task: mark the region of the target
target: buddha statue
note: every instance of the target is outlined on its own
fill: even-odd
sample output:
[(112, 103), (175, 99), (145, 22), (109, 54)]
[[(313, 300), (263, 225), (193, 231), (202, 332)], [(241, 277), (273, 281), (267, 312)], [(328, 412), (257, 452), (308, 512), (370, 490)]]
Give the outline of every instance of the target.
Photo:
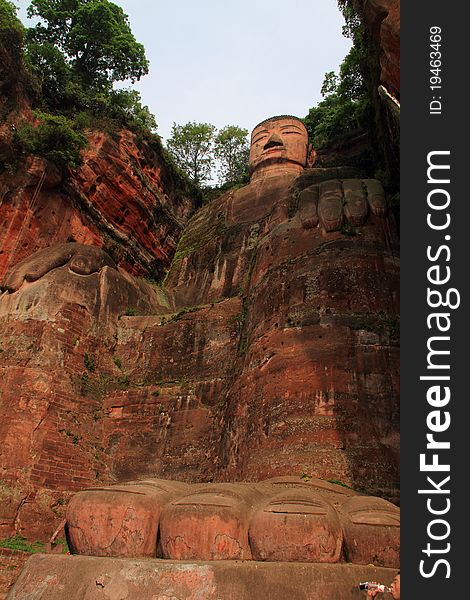
[(269, 118), (258, 124), (252, 132), (249, 165), (251, 181), (268, 176), (290, 173), (297, 175), (301, 173), (305, 168), (313, 165), (316, 155), (308, 141), (308, 133), (302, 121), (294, 116), (283, 115)]

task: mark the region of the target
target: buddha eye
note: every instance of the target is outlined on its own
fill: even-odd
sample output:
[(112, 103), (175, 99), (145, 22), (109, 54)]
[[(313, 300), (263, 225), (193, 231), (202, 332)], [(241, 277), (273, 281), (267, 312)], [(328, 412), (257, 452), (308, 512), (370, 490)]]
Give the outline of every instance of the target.
[(303, 135), (300, 132), (296, 131), (284, 131), (281, 133), (286, 134), (292, 134)]
[(267, 137), (268, 136), (264, 135), (260, 137), (255, 140), (252, 141), (253, 145), (254, 144), (260, 143), (259, 142)]

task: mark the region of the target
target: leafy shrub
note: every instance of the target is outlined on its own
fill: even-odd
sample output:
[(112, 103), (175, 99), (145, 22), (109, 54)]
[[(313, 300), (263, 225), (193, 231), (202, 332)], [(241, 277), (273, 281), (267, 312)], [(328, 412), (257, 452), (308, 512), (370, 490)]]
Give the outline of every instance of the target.
[(157, 130), (157, 124), (154, 115), (149, 111), (148, 107), (141, 104), (141, 97), (139, 91), (129, 89), (112, 90), (109, 94), (109, 103), (110, 107), (114, 112), (117, 118), (121, 117), (129, 124), (134, 125), (142, 129), (152, 131)]
[(335, 139), (357, 131), (366, 127), (370, 118), (370, 105), (367, 98), (360, 100), (353, 100), (341, 98), (337, 93), (331, 95), (310, 110), (308, 115), (304, 121), (309, 135), (316, 147), (324, 146)]
[(18, 551), (33, 553), (37, 553), (44, 552), (44, 545), (41, 541), (30, 542), (24, 537), (18, 534), (10, 537), (0, 540), (0, 547)]
[(81, 161), (80, 151), (87, 146), (87, 140), (85, 136), (76, 130), (73, 122), (64, 116), (45, 113), (35, 112), (35, 116), (41, 121), (37, 127), (28, 122), (19, 124), (15, 133), (15, 142), (19, 150), (24, 153), (40, 155), (50, 160), (58, 166), (63, 168), (67, 166), (74, 168), (80, 165)]
[(52, 44), (46, 42), (41, 44), (34, 42), (30, 42), (26, 45), (25, 54), (25, 65), (29, 70), (37, 79), (43, 98), (43, 103), (49, 108), (62, 106), (66, 99), (66, 92), (71, 76), (71, 70), (59, 49)]

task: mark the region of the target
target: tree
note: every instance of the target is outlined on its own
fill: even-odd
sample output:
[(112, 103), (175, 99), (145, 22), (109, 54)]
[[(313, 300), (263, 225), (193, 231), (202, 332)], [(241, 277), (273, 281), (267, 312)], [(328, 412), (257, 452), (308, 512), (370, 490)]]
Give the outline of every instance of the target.
[[(84, 87), (97, 88), (110, 88), (113, 82), (128, 79), (134, 82), (148, 72), (148, 64), (143, 46), (135, 40), (130, 28), (128, 18), (120, 7), (107, 0), (33, 0), (28, 9), (28, 17), (39, 17), (40, 21), (36, 26), (28, 30), (28, 42), (41, 46), (54, 46), (61, 51), (67, 64), (71, 66), (71, 73)], [(40, 64), (35, 66), (40, 69)]]
[(110, 93), (111, 111), (118, 110), (124, 117), (126, 122), (130, 124), (134, 123), (141, 128), (150, 131), (155, 131), (158, 127), (154, 116), (147, 106), (142, 105), (141, 100), (141, 96), (139, 92), (130, 88), (125, 89), (113, 90)]
[(216, 129), (212, 124), (205, 123), (190, 122), (184, 125), (179, 125), (173, 124), (171, 135), (167, 142), (168, 148), (178, 164), (189, 176), (196, 184), (201, 184), (210, 179), (213, 162), (212, 150), (214, 134)]
[(339, 76), (332, 71), (326, 73), (321, 90), (324, 99), (316, 106), (310, 109), (309, 113), (304, 120), (310, 139), (317, 147), (325, 145), (334, 140), (367, 128), (371, 117), (371, 110), (364, 75), (367, 60), (363, 26), (360, 19), (352, 5), (348, 0), (338, 0), (339, 6), (343, 13), (346, 23), (343, 29), (343, 34), (353, 40), (353, 44), (348, 54), (340, 65)]
[(25, 63), (29, 69), (38, 79), (41, 90), (43, 95), (51, 106), (63, 105), (64, 95), (71, 78), (71, 68), (61, 51), (54, 45), (46, 42), (41, 44), (36, 42), (30, 42), (26, 48), (25, 57)]
[(81, 152), (87, 145), (87, 138), (76, 129), (74, 122), (61, 115), (52, 115), (35, 111), (34, 115), (40, 122), (36, 127), (29, 122), (24, 121), (19, 124), (14, 135), (15, 144), (18, 151), (27, 154), (37, 154), (45, 157), (61, 168), (68, 166), (73, 168), (79, 166), (81, 162)]
[(339, 83), (338, 78), (334, 71), (326, 72), (324, 79), (321, 89), (321, 93), (323, 97), (326, 97), (337, 92)]
[(220, 130), (215, 138), (214, 156), (220, 161), (220, 166), (218, 170), (219, 178), (219, 183), (223, 184), (230, 183), (238, 183), (242, 182), (247, 178), (248, 172), (248, 160), (249, 154), (248, 131), (237, 126), (229, 125)]
[[(0, 0), (0, 45), (5, 47), (16, 62), (19, 63), (23, 41), (24, 29), (16, 14), (17, 9), (13, 3), (8, 0)], [(3, 65), (0, 65), (0, 75), (3, 75)]]

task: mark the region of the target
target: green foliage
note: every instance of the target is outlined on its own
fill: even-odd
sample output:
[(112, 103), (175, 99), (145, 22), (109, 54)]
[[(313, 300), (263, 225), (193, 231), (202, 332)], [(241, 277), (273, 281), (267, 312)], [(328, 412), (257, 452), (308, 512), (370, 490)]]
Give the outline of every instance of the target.
[(109, 95), (109, 107), (116, 118), (123, 116), (126, 123), (136, 125), (138, 128), (154, 132), (157, 128), (157, 124), (154, 116), (150, 111), (148, 107), (141, 104), (141, 97), (138, 91), (127, 88), (128, 89), (112, 90)]
[(204, 305), (201, 306), (185, 307), (173, 314), (169, 320), (171, 322), (175, 322), (181, 319), (184, 315), (195, 312), (198, 312)]
[(345, 488), (352, 489), (349, 485), (346, 484), (339, 480), (335, 479), (329, 479), (325, 481), (335, 485), (338, 485)]
[(128, 375), (126, 374), (124, 374), (116, 379), (118, 384), (121, 388), (125, 388), (129, 387), (130, 383), (130, 379)]
[(91, 372), (94, 372), (96, 367), (94, 359), (89, 354), (85, 352), (84, 355), (84, 365), (87, 370)]
[(63, 102), (66, 97), (66, 90), (71, 78), (71, 69), (64, 56), (58, 48), (49, 42), (39, 43), (32, 41), (26, 46), (25, 53), (25, 64), (32, 74), (36, 76), (42, 93), (47, 100), (49, 106), (56, 106)]
[(219, 130), (215, 137), (214, 144), (214, 156), (220, 162), (220, 166), (218, 170), (219, 181), (222, 185), (229, 184), (246, 183), (249, 177), (248, 170), (249, 148), (248, 135), (248, 131), (237, 126), (229, 125)]
[[(148, 64), (143, 46), (136, 41), (130, 29), (128, 18), (120, 7), (107, 0), (33, 0), (28, 10), (28, 16), (39, 18), (39, 23), (26, 31), (24, 47), (24, 63), (39, 91), (36, 105), (45, 113), (60, 114), (75, 122), (79, 130), (97, 125), (97, 117), (108, 125), (107, 129), (126, 127), (139, 133), (156, 131), (157, 125), (147, 106), (142, 105), (139, 92), (131, 89), (113, 90), (113, 82), (129, 79), (132, 83), (148, 72)], [(62, 156), (62, 162), (75, 167), (79, 163), (69, 156)], [(3, 15), (3, 5), (10, 7), (8, 0), (0, 0), (0, 14)], [(12, 7), (6, 13), (11, 21)], [(31, 137), (31, 131), (26, 131), (27, 137)], [(18, 22), (22, 32), (24, 27)], [(102, 127), (102, 121), (97, 126)]]
[(13, 2), (11, 2), (8, 0), (0, 0), (0, 33), (11, 31), (15, 31), (19, 34), (23, 35), (24, 28), (19, 20), (16, 15), (17, 9)]
[(17, 9), (14, 4), (14, 3), (8, 0), (0, 0), (0, 28), (1, 30), (10, 28), (15, 27), (18, 21), (16, 14)]
[(325, 74), (324, 80), (321, 89), (321, 93), (323, 97), (329, 96), (329, 95), (337, 92), (338, 87), (339, 83), (339, 79), (337, 75), (336, 75), (334, 71), (330, 71)]
[(338, 6), (345, 20), (345, 24), (342, 29), (343, 36), (352, 39), (354, 44), (361, 35), (362, 25), (361, 20), (351, 1), (349, 0), (338, 0)]
[(44, 552), (44, 545), (41, 541), (30, 542), (23, 536), (16, 534), (17, 535), (0, 540), (0, 548), (7, 548), (13, 550), (26, 552), (31, 553), (39, 553)]
[(212, 148), (215, 129), (213, 125), (206, 123), (189, 122), (184, 125), (173, 124), (171, 135), (167, 142), (167, 146), (180, 168), (198, 185), (209, 179), (211, 175), (211, 168), (213, 164)]
[(3, 45), (11, 54), (13, 58), (18, 60), (21, 54), (21, 49), (23, 44), (24, 32), (24, 28), (16, 15), (17, 9), (13, 3), (7, 0), (0, 0), (0, 45)]
[(148, 72), (148, 64), (143, 46), (136, 41), (131, 31), (128, 18), (120, 7), (107, 0), (33, 0), (28, 10), (28, 17), (38, 17), (41, 21), (28, 31), (28, 42), (42, 44), (52, 44), (61, 51), (66, 61), (70, 65), (73, 76), (85, 87), (109, 89), (112, 82), (129, 79), (133, 82)]
[(81, 162), (80, 151), (87, 146), (87, 141), (84, 135), (77, 131), (73, 122), (64, 116), (44, 113), (36, 111), (35, 116), (41, 121), (37, 126), (25, 121), (19, 124), (15, 132), (14, 141), (19, 152), (44, 156), (61, 167), (77, 167)]
[(59, 544), (62, 546), (62, 553), (65, 554), (70, 551), (67, 540), (64, 538), (57, 538), (56, 542), (56, 545), (60, 545)]
[(310, 138), (316, 147), (324, 146), (334, 139), (354, 132), (366, 126), (370, 112), (368, 99), (366, 98), (360, 101), (354, 101), (343, 98), (336, 93), (331, 95), (310, 110), (307, 116), (304, 120)]
[(356, 12), (345, 0), (339, 0), (339, 5), (345, 17), (346, 23), (342, 33), (353, 40), (353, 45), (341, 65), (339, 75), (331, 71), (325, 74), (321, 90), (324, 100), (310, 110), (304, 121), (312, 141), (316, 147), (321, 147), (340, 137), (346, 136), (368, 127), (371, 121), (371, 112), (364, 75), (366, 59), (366, 52), (362, 24)]
[(217, 172), (220, 184), (220, 188), (203, 188), (203, 203), (210, 201), (228, 189), (247, 183), (249, 179), (248, 166), (249, 152), (248, 131), (235, 125), (225, 126), (216, 133), (216, 128), (211, 124), (190, 122), (184, 125), (173, 124), (172, 133), (167, 142), (168, 150), (180, 169), (189, 176), (192, 181), (199, 187), (212, 177), (212, 169), (217, 165)]

